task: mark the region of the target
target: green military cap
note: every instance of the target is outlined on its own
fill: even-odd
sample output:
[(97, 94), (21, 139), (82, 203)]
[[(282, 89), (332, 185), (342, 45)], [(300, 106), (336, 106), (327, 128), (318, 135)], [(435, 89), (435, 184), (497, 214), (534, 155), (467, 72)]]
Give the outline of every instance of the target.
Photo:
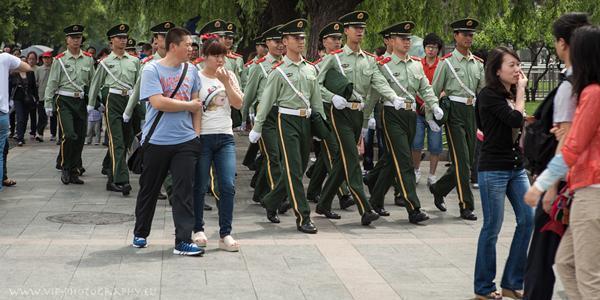
[(128, 38), (125, 50), (135, 49), (136, 47), (136, 40), (131, 38)]
[(171, 22), (167, 21), (154, 26), (150, 29), (151, 32), (155, 34), (165, 34), (171, 29), (175, 27), (175, 24)]
[(299, 35), (304, 36), (305, 34), (305, 30), (307, 26), (307, 20), (305, 19), (296, 19), (282, 25), (278, 29), (282, 36), (287, 35)]
[(235, 36), (237, 33), (237, 27), (234, 23), (230, 22), (227, 22), (226, 25), (224, 33), (227, 36)]
[(262, 34), (258, 36), (256, 36), (253, 40), (253, 41), (255, 44), (256, 45), (265, 45), (266, 43), (265, 39), (264, 39)]
[(343, 27), (342, 23), (338, 22), (332, 22), (323, 27), (319, 33), (319, 39), (323, 39), (330, 36), (337, 36), (341, 37), (343, 33)]
[(342, 16), (342, 17), (338, 18), (338, 21), (342, 23), (344, 27), (349, 26), (353, 26), (366, 27), (366, 21), (368, 20), (369, 16), (367, 12), (365, 11), (354, 11)]
[(75, 35), (82, 35), (82, 34), (84, 30), (84, 26), (80, 25), (70, 25), (63, 30), (66, 36)]
[(214, 19), (216, 20), (212, 20), (207, 23), (201, 28), (199, 33), (200, 35), (205, 34), (213, 33), (221, 35), (224, 34), (226, 24), (228, 23), (221, 19)]
[(475, 19), (471, 18), (464, 18), (466, 19), (457, 20), (450, 24), (450, 25), (456, 33), (456, 31), (458, 31), (475, 32), (477, 27), (478, 27), (479, 23), (480, 22)]
[(451, 101), (449, 97), (445, 96), (438, 100), (438, 102), (439, 106), (442, 110), (444, 114), (442, 118), (443, 119), (438, 120), (434, 118), (434, 121), (440, 126), (441, 126), (447, 122), (448, 116), (450, 113)]
[(279, 30), (281, 26), (280, 24), (269, 29), (262, 34), (262, 36), (265, 41), (268, 40), (279, 40), (283, 37), (282, 36)]
[(415, 27), (415, 23), (411, 21), (404, 21), (390, 26), (383, 30), (387, 33), (388, 36), (394, 36), (392, 35), (401, 36), (405, 36), (407, 37), (411, 35), (412, 31)]
[(346, 99), (350, 99), (352, 95), (353, 91), (353, 83), (348, 80), (346, 76), (341, 73), (335, 68), (330, 68), (325, 75), (325, 78), (323, 82), (323, 86), (329, 91)]
[(383, 38), (388, 38), (390, 37), (388, 29), (389, 29), (389, 27), (384, 29), (377, 34), (382, 35)]
[(118, 25), (117, 25), (108, 30), (107, 33), (106, 33), (109, 39), (113, 37), (119, 36), (123, 36), (127, 37), (128, 36), (129, 26), (126, 24), (120, 24)]

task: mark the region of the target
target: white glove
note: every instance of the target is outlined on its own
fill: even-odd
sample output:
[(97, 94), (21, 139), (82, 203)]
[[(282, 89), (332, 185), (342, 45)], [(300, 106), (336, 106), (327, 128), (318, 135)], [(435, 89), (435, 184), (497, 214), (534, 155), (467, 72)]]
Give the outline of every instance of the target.
[(433, 120), (431, 120), (427, 121), (427, 122), (430, 128), (433, 132), (437, 132), (441, 131), (441, 129), (439, 125)]
[(443, 118), (444, 114), (443, 110), (438, 106), (437, 105), (432, 109), (433, 113), (436, 120), (441, 120)]
[(366, 128), (362, 128), (361, 133), (362, 138), (366, 138), (368, 133), (368, 130), (370, 129)]
[(242, 122), (241, 126), (240, 127), (241, 131), (246, 131), (247, 129), (247, 124), (246, 122)]
[(9, 102), (9, 106), (10, 108), (14, 107), (14, 100), (10, 100)]
[(49, 108), (46, 108), (45, 111), (46, 111), (46, 115), (49, 117), (52, 117), (53, 115), (53, 110)]
[(249, 113), (249, 118), (252, 124), (253, 122), (254, 124), (255, 118), (255, 114), (253, 113)]
[(122, 118), (123, 118), (123, 122), (126, 123), (128, 123), (130, 120), (132, 118), (125, 113), (123, 113)]
[(252, 143), (257, 143), (257, 142), (261, 137), (261, 133), (257, 132), (253, 130), (251, 130), (249, 134), (249, 141)]
[(332, 99), (332, 102), (335, 108), (339, 110), (346, 108), (347, 104), (348, 103), (346, 99), (338, 95), (334, 95)]
[(397, 97), (399, 96), (395, 97), (393, 101), (394, 107), (397, 110), (403, 109), (405, 106), (405, 101), (406, 99), (402, 97)]
[(89, 105), (87, 105), (86, 108), (87, 108), (87, 112), (90, 113), (93, 109), (94, 111), (94, 107)]
[(375, 130), (376, 128), (376, 122), (374, 118), (372, 116), (368, 121), (368, 129), (370, 129)]

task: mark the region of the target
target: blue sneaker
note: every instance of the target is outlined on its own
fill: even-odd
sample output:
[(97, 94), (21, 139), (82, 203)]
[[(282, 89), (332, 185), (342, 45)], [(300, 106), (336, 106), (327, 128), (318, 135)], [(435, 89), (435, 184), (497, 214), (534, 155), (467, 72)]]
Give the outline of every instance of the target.
[(143, 248), (147, 247), (147, 241), (145, 238), (139, 237), (134, 237), (133, 239), (132, 246), (136, 248)]
[(179, 255), (192, 256), (200, 256), (204, 254), (204, 250), (194, 243), (180, 242), (180, 243), (176, 245), (173, 251), (173, 254)]

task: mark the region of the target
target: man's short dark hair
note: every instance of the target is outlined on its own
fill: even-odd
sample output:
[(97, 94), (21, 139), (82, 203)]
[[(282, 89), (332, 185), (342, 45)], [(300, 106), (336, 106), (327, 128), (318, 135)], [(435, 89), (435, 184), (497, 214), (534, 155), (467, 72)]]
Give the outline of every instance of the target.
[(578, 28), (586, 25), (590, 25), (587, 13), (579, 12), (571, 12), (563, 15), (557, 20), (553, 23), (552, 32), (554, 36), (557, 41), (561, 38), (565, 41), (568, 46), (570, 44), (571, 36), (574, 30)]
[(142, 51), (148, 51), (150, 50), (151, 52), (152, 48), (152, 45), (148, 43), (144, 43), (142, 47)]
[(166, 49), (169, 50), (171, 44), (179, 45), (184, 39), (187, 36), (191, 35), (189, 31), (184, 28), (180, 27), (175, 27), (171, 29), (167, 32), (167, 34), (165, 40)]
[(198, 48), (199, 50), (199, 44), (195, 42), (193, 42), (192, 45), (192, 47)]
[(434, 33), (430, 33), (426, 35), (423, 40), (423, 47), (427, 46), (428, 45), (437, 45), (440, 52), (440, 54), (443, 48), (443, 42), (441, 38), (437, 35)]

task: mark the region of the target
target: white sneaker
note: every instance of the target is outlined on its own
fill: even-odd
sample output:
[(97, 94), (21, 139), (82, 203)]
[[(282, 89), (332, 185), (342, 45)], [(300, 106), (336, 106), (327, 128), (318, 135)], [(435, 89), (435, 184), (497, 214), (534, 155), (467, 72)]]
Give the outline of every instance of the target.
[(433, 184), (437, 181), (437, 177), (435, 175), (431, 175), (431, 173), (428, 177), (427, 182), (427, 186), (431, 186)]
[(206, 247), (207, 243), (207, 238), (204, 232), (200, 231), (198, 232), (194, 232), (192, 235), (192, 240), (197, 246), (202, 247)]
[(472, 188), (475, 189), (479, 189), (479, 184), (477, 183), (472, 183)]
[(418, 186), (420, 180), (421, 174), (420, 169), (415, 169), (415, 181)]

